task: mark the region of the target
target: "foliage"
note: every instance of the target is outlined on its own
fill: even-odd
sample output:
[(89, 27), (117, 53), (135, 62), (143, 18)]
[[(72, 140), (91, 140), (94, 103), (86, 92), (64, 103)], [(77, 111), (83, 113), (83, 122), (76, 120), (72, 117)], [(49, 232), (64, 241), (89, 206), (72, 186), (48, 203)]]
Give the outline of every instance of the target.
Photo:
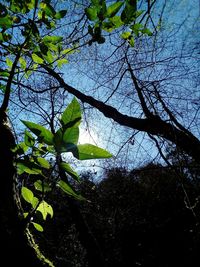
[[(81, 192), (91, 201), (81, 203), (82, 211), (89, 226), (91, 231), (96, 238), (103, 254), (107, 266), (136, 266), (138, 265), (159, 267), (161, 262), (164, 266), (169, 267), (173, 264), (187, 266), (199, 266), (199, 260), (198, 252), (199, 242), (199, 228), (194, 221), (199, 220), (199, 204), (197, 199), (200, 191), (200, 186), (186, 176), (180, 179), (174, 169), (154, 163), (150, 163), (142, 167), (129, 172), (128, 170), (119, 168), (107, 170), (98, 184), (93, 182), (94, 177), (92, 173), (81, 175), (82, 182), (80, 185)], [(63, 201), (59, 201), (60, 205), (56, 212), (58, 214), (55, 219), (55, 225), (65, 225), (65, 228), (60, 227), (59, 235), (63, 237), (61, 244), (65, 251), (57, 250), (57, 238), (54, 239), (51, 235), (52, 229), (47, 227), (45, 236), (40, 237), (41, 247), (46, 246), (50, 238), (52, 246), (49, 253), (59, 255), (57, 262), (58, 267), (62, 262), (62, 259), (67, 261), (69, 253), (76, 258), (76, 253), (81, 253), (80, 258), (85, 256), (80, 246), (79, 252), (75, 252), (68, 240), (68, 234), (71, 228), (70, 215), (65, 212), (69, 209), (64, 205), (62, 206)], [(191, 203), (194, 204), (195, 219), (191, 209), (187, 205), (186, 200), (182, 188), (184, 185)], [(75, 244), (79, 240), (75, 232), (73, 236)], [(69, 266), (74, 267), (76, 263), (70, 262)], [(58, 216), (63, 212), (66, 216)], [(80, 266), (85, 266), (85, 262)]]
[(86, 144), (82, 145), (78, 144), (79, 136), (79, 127), (81, 120), (81, 108), (77, 100), (74, 98), (64, 111), (60, 119), (60, 126), (54, 134), (41, 125), (27, 121), (23, 121), (24, 124), (36, 137), (26, 130), (25, 133), (24, 142), (19, 143), (14, 150), (17, 156), (16, 163), (17, 170), (19, 175), (34, 175), (33, 186), (38, 196), (37, 198), (31, 190), (25, 186), (22, 187), (21, 192), (23, 199), (32, 206), (28, 214), (26, 211), (23, 215), (31, 217), (31, 224), (39, 231), (44, 231), (41, 225), (35, 222), (37, 218), (36, 214), (39, 212), (42, 216), (43, 220), (46, 220), (47, 216), (53, 217), (53, 207), (44, 200), (46, 195), (56, 187), (58, 187), (64, 192), (70, 196), (78, 200), (85, 200), (85, 198), (75, 191), (75, 190), (68, 180), (63, 180), (64, 178), (61, 173), (63, 171), (76, 182), (80, 181), (79, 176), (68, 163), (62, 159), (63, 152), (65, 154), (65, 158), (67, 158), (67, 153), (72, 153), (77, 159), (82, 160), (101, 158), (108, 158), (112, 156), (110, 153), (103, 149), (90, 144)]

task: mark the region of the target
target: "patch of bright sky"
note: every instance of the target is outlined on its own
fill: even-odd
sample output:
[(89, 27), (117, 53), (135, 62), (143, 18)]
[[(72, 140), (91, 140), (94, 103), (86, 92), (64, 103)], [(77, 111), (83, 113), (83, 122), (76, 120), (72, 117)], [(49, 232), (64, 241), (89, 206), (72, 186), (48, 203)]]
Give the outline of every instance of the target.
[[(193, 30), (195, 23), (199, 23), (199, 16), (200, 12), (199, 7), (199, 0), (194, 1), (184, 0), (174, 0), (166, 1), (158, 1), (154, 11), (157, 17), (160, 14), (163, 3), (167, 2), (166, 3), (166, 7), (163, 19), (163, 25), (164, 29), (168, 32), (172, 32), (178, 25), (182, 25), (181, 29), (175, 37), (174, 41), (174, 45), (177, 49), (181, 42), (187, 38), (191, 41), (199, 38), (199, 33)], [(98, 130), (99, 134), (97, 135), (92, 133), (93, 138), (91, 138), (87, 131), (82, 129), (80, 135), (81, 137), (80, 142), (87, 142), (92, 143), (95, 139), (95, 144), (108, 149), (112, 154), (116, 155), (120, 145), (125, 142), (130, 134), (131, 130), (124, 127), (120, 127), (120, 131), (115, 128), (117, 127), (113, 127), (113, 122), (109, 121), (105, 122), (103, 115), (98, 115), (94, 124)], [(96, 85), (96, 81), (90, 78), (83, 73), (79, 73), (75, 80), (74, 78), (73, 71), (76, 76), (78, 72), (70, 65), (70, 71), (67, 67), (65, 75), (66, 81), (73, 86), (90, 95), (94, 95), (93, 93), (97, 92), (92, 90)], [(132, 155), (127, 155), (132, 158), (135, 152), (135, 156), (134, 157), (135, 162), (130, 165), (134, 166), (138, 164), (137, 150), (143, 138), (143, 134), (141, 134), (137, 140), (138, 145), (132, 149)], [(153, 157), (157, 154), (157, 150), (153, 149), (151, 144), (145, 141), (143, 157), (144, 156), (147, 151)], [(97, 166), (96, 161), (88, 161), (89, 166)], [(110, 138), (110, 134), (112, 134), (112, 141), (108, 147)], [(122, 154), (126, 154), (125, 148), (121, 150)], [(166, 54), (172, 52), (168, 50), (165, 52)], [(106, 89), (100, 91), (105, 93)], [(102, 45), (102, 49), (104, 46), (106, 50), (106, 46)], [(143, 161), (144, 163), (145, 159), (144, 157)], [(141, 157), (140, 162), (141, 164)]]

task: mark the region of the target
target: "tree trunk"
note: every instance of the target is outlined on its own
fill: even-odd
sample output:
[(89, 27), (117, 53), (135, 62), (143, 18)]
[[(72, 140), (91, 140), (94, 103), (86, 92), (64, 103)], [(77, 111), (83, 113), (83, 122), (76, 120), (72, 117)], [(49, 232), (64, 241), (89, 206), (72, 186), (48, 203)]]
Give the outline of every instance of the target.
[(15, 169), (13, 165), (13, 154), (11, 150), (15, 143), (13, 135), (10, 130), (8, 126), (5, 125), (5, 121), (2, 117), (2, 114), (0, 114), (0, 160), (1, 180), (0, 203), (0, 236), (1, 244), (0, 255), (1, 261), (7, 266), (13, 266), (13, 262), (15, 266), (20, 266), (39, 267), (44, 266), (41, 262), (37, 257), (35, 251), (29, 244), (27, 238), (25, 234), (25, 228), (21, 220), (19, 219), (17, 206), (15, 202), (14, 180), (15, 174)]

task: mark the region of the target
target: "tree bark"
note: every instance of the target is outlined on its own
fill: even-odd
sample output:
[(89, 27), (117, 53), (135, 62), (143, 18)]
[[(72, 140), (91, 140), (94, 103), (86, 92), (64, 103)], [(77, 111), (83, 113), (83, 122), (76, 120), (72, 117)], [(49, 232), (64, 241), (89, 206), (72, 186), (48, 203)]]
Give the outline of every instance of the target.
[(15, 266), (28, 267), (40, 267), (44, 266), (39, 259), (38, 259), (34, 250), (28, 243), (27, 238), (25, 234), (25, 228), (22, 221), (19, 218), (18, 213), (18, 209), (15, 200), (15, 179), (16, 171), (13, 165), (13, 152), (10, 150), (15, 146), (15, 141), (12, 133), (9, 128), (5, 123), (5, 114), (0, 113), (0, 161), (1, 179), (0, 202), (0, 235), (1, 245), (0, 254), (1, 262), (8, 266), (13, 266), (13, 263)]
[(112, 119), (121, 125), (124, 126), (160, 137), (161, 137), (173, 143), (183, 151), (193, 158), (196, 162), (200, 162), (200, 141), (192, 133), (188, 133), (180, 129), (176, 126), (159, 118), (158, 116), (153, 116), (150, 118), (138, 118), (125, 115), (121, 113), (113, 107), (106, 104), (101, 101), (97, 100), (96, 99), (81, 92), (76, 89), (65, 83), (61, 76), (52, 69), (44, 65), (43, 64), (43, 68), (53, 77), (59, 82), (60, 86), (64, 88), (67, 91), (75, 96), (83, 102), (87, 103), (96, 108), (101, 112), (107, 117)]

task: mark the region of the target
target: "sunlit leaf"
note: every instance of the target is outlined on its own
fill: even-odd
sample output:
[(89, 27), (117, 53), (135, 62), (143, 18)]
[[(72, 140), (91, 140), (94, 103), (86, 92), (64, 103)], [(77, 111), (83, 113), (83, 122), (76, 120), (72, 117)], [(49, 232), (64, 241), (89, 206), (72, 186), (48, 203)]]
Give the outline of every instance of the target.
[(39, 224), (34, 222), (31, 222), (37, 231), (42, 232), (44, 231), (43, 227)]
[(42, 201), (41, 202), (37, 208), (37, 212), (38, 210), (42, 215), (44, 220), (46, 220), (48, 213), (51, 217), (52, 219), (53, 215), (53, 210), (51, 206), (52, 205), (50, 205), (45, 201), (44, 200)]
[(94, 159), (103, 158), (108, 158), (112, 157), (112, 154), (111, 154), (107, 151), (103, 149), (98, 147), (91, 144), (79, 144), (81, 145), (77, 145), (75, 149), (74, 147), (71, 151), (76, 158), (80, 160)]
[(57, 60), (57, 64), (60, 69), (64, 64), (68, 63), (68, 60), (64, 58), (62, 59)]
[(32, 58), (35, 63), (42, 64), (44, 61), (44, 59), (43, 59), (36, 54), (34, 52), (32, 55)]
[(20, 64), (22, 69), (25, 70), (26, 68), (26, 60), (24, 58), (20, 57), (19, 60)]
[(29, 189), (28, 188), (23, 186), (21, 190), (21, 193), (24, 200), (29, 203), (32, 204), (34, 196), (33, 192)]
[(73, 98), (72, 102), (69, 104), (63, 113), (61, 118), (61, 122), (63, 126), (67, 127), (78, 126), (80, 124), (81, 120), (81, 108), (79, 102), (75, 99), (77, 98)]
[(6, 63), (9, 68), (11, 68), (13, 63), (11, 59), (7, 57), (6, 59)]
[(131, 36), (131, 32), (126, 31), (128, 32), (123, 32), (121, 35), (122, 38), (126, 40), (127, 39)]
[(131, 47), (134, 47), (135, 43), (135, 41), (133, 37), (131, 37), (128, 41)]
[(122, 6), (123, 4), (123, 2), (119, 2), (121, 1), (117, 2), (116, 2), (112, 4), (109, 6), (108, 5), (107, 11), (107, 15), (108, 17), (112, 17), (115, 16)]
[(46, 36), (43, 38), (43, 42), (48, 46), (49, 42), (50, 43), (56, 44), (62, 41), (63, 39), (63, 37), (59, 36)]
[(79, 128), (77, 127), (74, 127), (70, 128), (66, 128), (68, 129), (64, 132), (63, 139), (64, 142), (67, 143), (77, 144), (78, 143), (79, 135)]

